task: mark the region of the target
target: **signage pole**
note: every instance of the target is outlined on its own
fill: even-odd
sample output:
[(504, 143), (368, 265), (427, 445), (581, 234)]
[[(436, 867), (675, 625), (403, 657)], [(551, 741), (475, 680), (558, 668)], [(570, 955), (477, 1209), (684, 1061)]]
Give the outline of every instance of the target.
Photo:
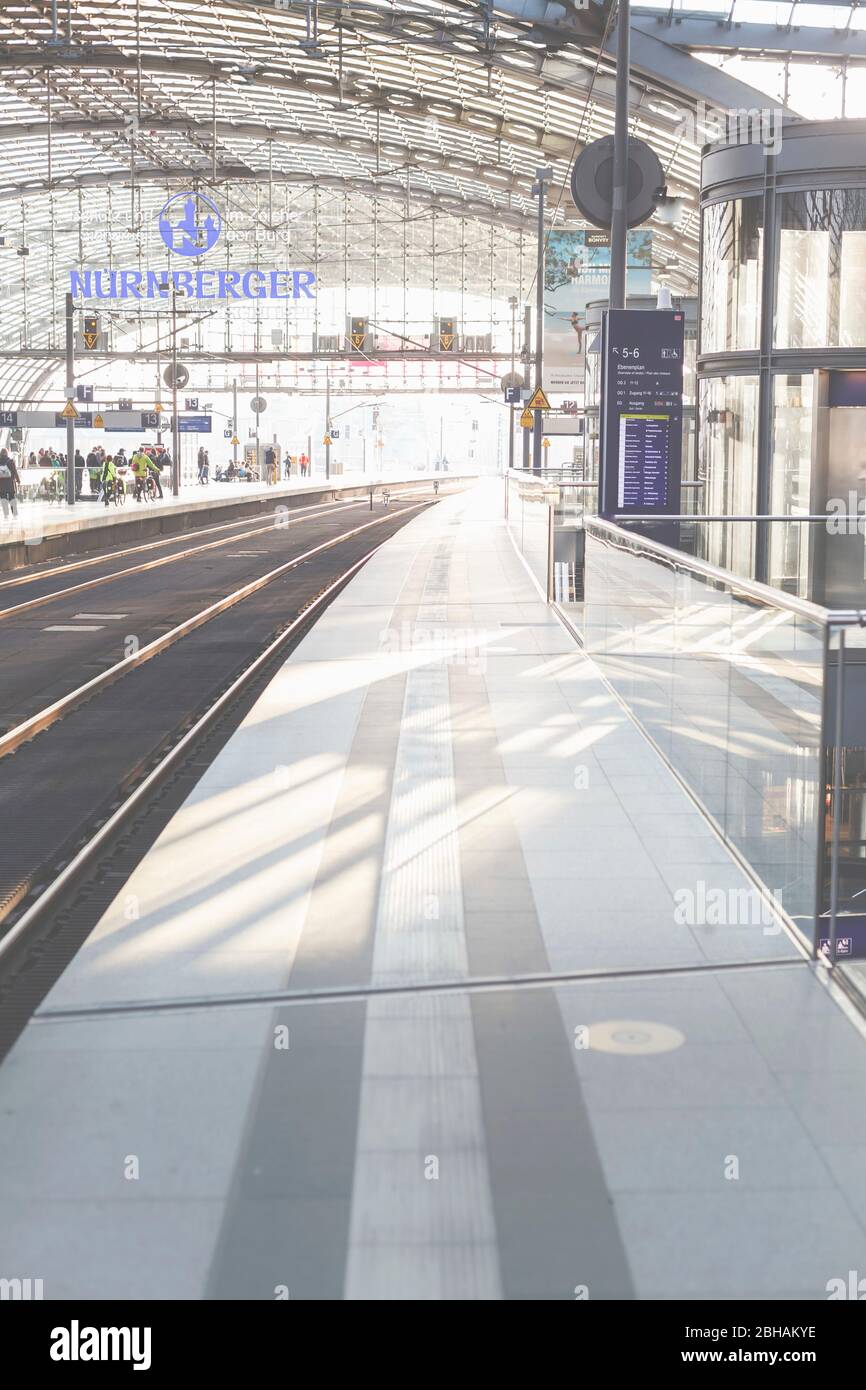
[[(531, 338), (531, 320), (532, 312), (530, 304), (526, 304), (524, 314), (524, 332), (523, 349), (524, 371), (524, 389), (529, 390), (529, 346)], [(530, 430), (522, 429), (522, 467), (528, 470), (530, 463)]]
[[(326, 365), (325, 420), (325, 436), (326, 440), (330, 440), (330, 379), (328, 366)], [(330, 443), (325, 443), (325, 473), (326, 479), (330, 479)]]
[(628, 169), (628, 121), (630, 42), (630, 0), (618, 0), (614, 152), (612, 203), (610, 287), (609, 303), (611, 308), (624, 309), (626, 303)]
[[(254, 412), (255, 422), (255, 466), (257, 471), (260, 471), (259, 446), (259, 412), (257, 408)], [(259, 363), (257, 358), (255, 366), (255, 388), (256, 404), (258, 404), (260, 375), (259, 374)]]
[(176, 302), (178, 293), (177, 288), (173, 285), (172, 294), (172, 444), (172, 497), (179, 497), (179, 484), (180, 462), (179, 456), (180, 442), (178, 411), (177, 383), (178, 379), (177, 340), (177, 311)]
[[(543, 353), (544, 281), (544, 215), (546, 182), (551, 176), (551, 169), (536, 169), (536, 181), (532, 190), (538, 199), (536, 290), (536, 335), (535, 358), (535, 386), (542, 389)], [(536, 409), (533, 429), (532, 452), (532, 466), (534, 472), (540, 472), (542, 451), (542, 412)]]
[[(509, 299), (509, 306), (511, 310), (511, 347), (510, 368), (512, 380), (515, 372), (516, 319), (517, 297), (512, 295)], [(510, 471), (514, 465), (514, 407), (513, 402), (509, 405), (509, 432), (508, 465)]]
[[(74, 393), (74, 338), (73, 297), (71, 293), (66, 295), (66, 401), (72, 400)], [(74, 418), (68, 418), (66, 422), (66, 450), (67, 454), (66, 477), (66, 500), (69, 505), (74, 505), (76, 498), (76, 490), (74, 428)]]
[[(233, 379), (233, 440), (239, 439), (238, 426), (238, 395), (237, 380)], [(237, 443), (233, 442), (232, 446), (233, 452), (233, 462), (237, 467)]]
[[(156, 319), (157, 336), (156, 339), (156, 385), (157, 391), (155, 404), (161, 403), (161, 362), (160, 358), (161, 354), (160, 335), (160, 316), (157, 312)], [(161, 423), (162, 413), (158, 412), (157, 437), (157, 445), (160, 449), (162, 445), (162, 436)]]

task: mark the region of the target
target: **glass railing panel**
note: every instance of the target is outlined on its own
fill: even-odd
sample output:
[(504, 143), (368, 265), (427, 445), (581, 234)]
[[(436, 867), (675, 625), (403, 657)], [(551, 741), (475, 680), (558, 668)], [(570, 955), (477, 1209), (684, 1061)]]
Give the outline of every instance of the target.
[(507, 477), (506, 484), (508, 490), (507, 523), (511, 535), (531, 571), (546, 596), (548, 587), (550, 515), (550, 507), (558, 503), (559, 491), (555, 480), (549, 481), (537, 475), (528, 474), (523, 476), (511, 471)]
[[(615, 690), (723, 834), (811, 942), (819, 893), (819, 844), (825, 788), (822, 737), (824, 614), (759, 585), (746, 584), (595, 519), (585, 519), (586, 564), (582, 632), (588, 649)], [(772, 928), (756, 902), (739, 906), (744, 946), (750, 932)], [(683, 858), (684, 880), (702, 871)]]

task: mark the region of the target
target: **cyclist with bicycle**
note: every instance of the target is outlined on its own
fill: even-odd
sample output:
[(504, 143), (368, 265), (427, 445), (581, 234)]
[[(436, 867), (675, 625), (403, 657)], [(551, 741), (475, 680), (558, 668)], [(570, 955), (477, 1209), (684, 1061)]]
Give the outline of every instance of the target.
[(102, 491), (102, 503), (107, 507), (110, 501), (114, 500), (118, 481), (116, 466), (112, 456), (107, 455), (103, 462), (100, 474), (100, 480)]
[(134, 491), (134, 499), (137, 503), (143, 499), (148, 501), (148, 480), (150, 472), (150, 460), (140, 447), (132, 456), (131, 465), (135, 480)]
[(163, 493), (160, 474), (163, 466), (159, 455), (151, 454), (147, 454), (149, 468), (148, 483), (151, 493), (152, 498), (163, 499)]

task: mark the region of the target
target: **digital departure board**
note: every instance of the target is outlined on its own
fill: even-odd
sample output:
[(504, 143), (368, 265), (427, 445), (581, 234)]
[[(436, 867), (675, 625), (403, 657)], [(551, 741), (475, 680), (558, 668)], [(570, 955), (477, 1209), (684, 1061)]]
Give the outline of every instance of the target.
[(600, 462), (601, 469), (600, 510), (602, 515), (677, 515), (680, 511), (684, 329), (684, 314), (668, 310), (607, 310), (601, 331), (603, 423)]

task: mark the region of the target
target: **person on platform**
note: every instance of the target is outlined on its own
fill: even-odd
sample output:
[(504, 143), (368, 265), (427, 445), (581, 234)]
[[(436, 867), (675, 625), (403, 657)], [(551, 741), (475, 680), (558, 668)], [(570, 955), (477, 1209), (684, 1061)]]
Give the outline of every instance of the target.
[(132, 456), (131, 465), (135, 480), (134, 489), (134, 501), (139, 502), (144, 499), (148, 475), (150, 471), (150, 462), (147, 455), (139, 448)]
[(102, 503), (107, 507), (113, 498), (115, 489), (118, 485), (118, 477), (115, 462), (111, 455), (107, 455), (102, 463), (99, 476), (102, 490)]
[(1, 448), (0, 453), (0, 504), (4, 518), (9, 516), (10, 512), (13, 516), (17, 515), (17, 493), (20, 480), (15, 460), (5, 448)]
[(163, 500), (163, 491), (161, 481), (161, 474), (163, 466), (160, 455), (155, 452), (148, 455), (148, 461), (150, 473), (153, 478), (155, 485), (158, 500)]

